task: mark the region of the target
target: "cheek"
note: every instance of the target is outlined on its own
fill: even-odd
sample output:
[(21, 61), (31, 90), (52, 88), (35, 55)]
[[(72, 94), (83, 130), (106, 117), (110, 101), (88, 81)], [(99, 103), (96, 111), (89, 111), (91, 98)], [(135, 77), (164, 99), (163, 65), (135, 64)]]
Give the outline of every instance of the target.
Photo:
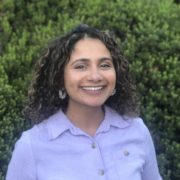
[(68, 76), (66, 73), (64, 80), (64, 85), (66, 90), (71, 91), (72, 89), (72, 91), (76, 89), (77, 88), (79, 84), (78, 77), (77, 75), (71, 74), (69, 72)]
[(110, 82), (111, 82), (114, 87), (116, 83), (116, 72), (114, 70), (111, 75), (109, 75)]
[(72, 84), (72, 82), (73, 82), (75, 77), (71, 71), (70, 71), (68, 67), (67, 68), (66, 70), (65, 68), (64, 77), (64, 85), (66, 86), (70, 86), (68, 85)]
[(69, 75), (65, 74), (64, 79), (64, 89), (65, 87), (66, 91), (69, 91), (72, 87), (73, 83), (72, 85), (73, 80), (69, 74), (67, 74)]

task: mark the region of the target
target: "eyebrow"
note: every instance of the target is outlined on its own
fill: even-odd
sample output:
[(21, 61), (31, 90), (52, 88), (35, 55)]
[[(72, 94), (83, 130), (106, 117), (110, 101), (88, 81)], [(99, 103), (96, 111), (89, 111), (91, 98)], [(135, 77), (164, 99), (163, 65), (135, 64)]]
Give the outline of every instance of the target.
[[(87, 58), (79, 58), (81, 59), (76, 59), (73, 63), (72, 61), (72, 65), (78, 62), (88, 62), (91, 60)], [(112, 61), (112, 58), (108, 57), (101, 57), (103, 58), (99, 58), (98, 61), (102, 62), (108, 60), (108, 61)]]

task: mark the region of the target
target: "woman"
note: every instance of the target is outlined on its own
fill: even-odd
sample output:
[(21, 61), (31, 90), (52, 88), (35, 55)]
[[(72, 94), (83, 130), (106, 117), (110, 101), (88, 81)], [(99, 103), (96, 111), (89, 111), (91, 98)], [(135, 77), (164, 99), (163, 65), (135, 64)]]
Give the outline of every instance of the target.
[(25, 116), (37, 124), (31, 129), (24, 132), (16, 144), (8, 169), (6, 180), (96, 180), (100, 179), (107, 180), (161, 180), (158, 169), (154, 147), (150, 134), (142, 119), (138, 118), (139, 102), (136, 93), (135, 86), (132, 81), (129, 72), (129, 66), (127, 61), (123, 56), (121, 50), (111, 36), (106, 33), (90, 27), (86, 25), (80, 25), (64, 36), (58, 39), (52, 44), (47, 49), (42, 55), (37, 64), (35, 69), (35, 73), (29, 93), (29, 102), (25, 110)]

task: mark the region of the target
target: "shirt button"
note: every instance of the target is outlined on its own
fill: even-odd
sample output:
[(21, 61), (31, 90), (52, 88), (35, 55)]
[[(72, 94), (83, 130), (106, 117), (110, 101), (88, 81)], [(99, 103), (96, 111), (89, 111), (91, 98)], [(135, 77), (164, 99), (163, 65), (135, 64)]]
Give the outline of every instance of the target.
[(93, 142), (91, 146), (94, 150), (96, 148), (96, 144)]
[(102, 169), (99, 170), (99, 175), (103, 176), (105, 173), (106, 172)]
[(125, 149), (124, 154), (125, 156), (129, 156), (130, 153), (126, 150)]

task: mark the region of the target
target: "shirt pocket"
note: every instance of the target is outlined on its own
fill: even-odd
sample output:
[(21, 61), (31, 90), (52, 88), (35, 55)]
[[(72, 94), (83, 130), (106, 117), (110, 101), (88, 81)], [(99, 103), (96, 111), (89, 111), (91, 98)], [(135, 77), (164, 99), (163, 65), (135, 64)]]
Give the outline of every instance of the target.
[(137, 152), (124, 149), (122, 150), (120, 150), (113, 153), (113, 161), (115, 168), (116, 171), (120, 178), (124, 179), (122, 180), (130, 179), (137, 180), (141, 180), (141, 174), (143, 170), (143, 168), (144, 160), (143, 155), (137, 153)]

